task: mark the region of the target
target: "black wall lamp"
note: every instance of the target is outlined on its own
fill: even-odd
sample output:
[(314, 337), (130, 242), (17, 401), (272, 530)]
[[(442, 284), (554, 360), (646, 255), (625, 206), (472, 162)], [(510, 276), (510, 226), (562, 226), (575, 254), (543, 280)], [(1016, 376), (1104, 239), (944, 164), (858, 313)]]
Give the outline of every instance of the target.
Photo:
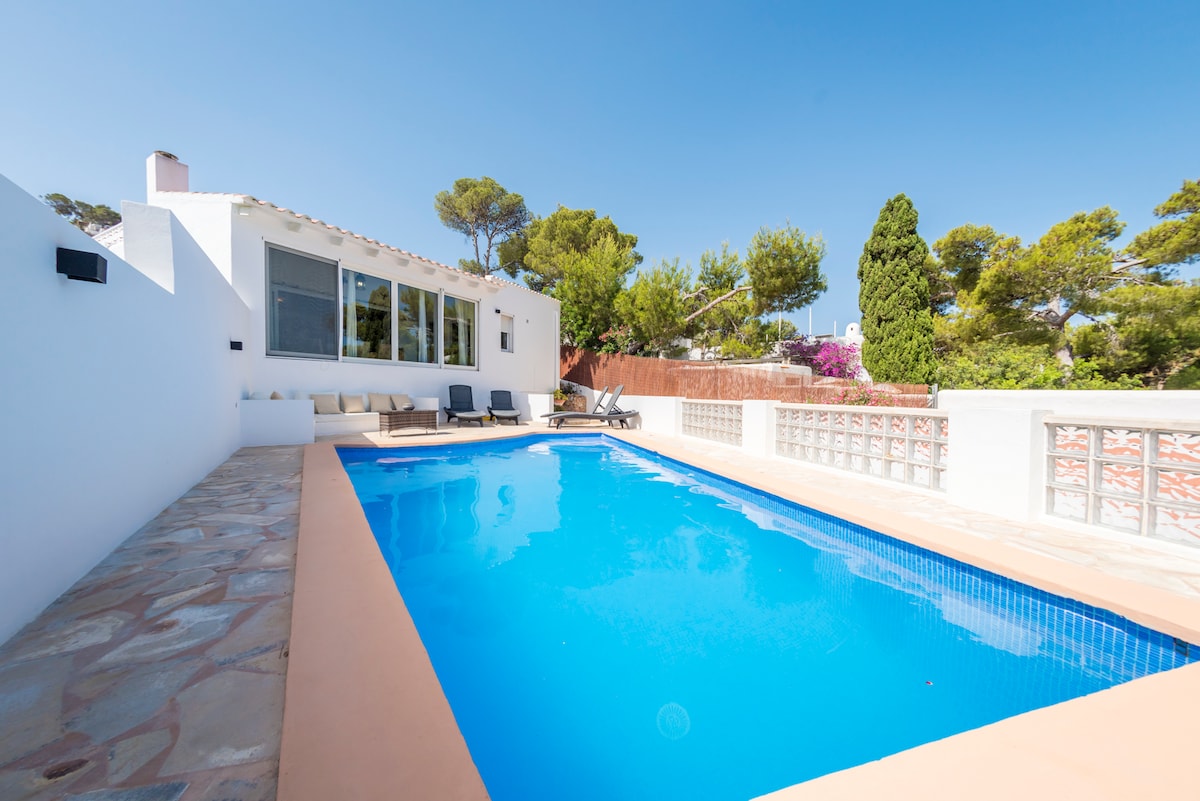
[(57, 273), (66, 275), (70, 279), (105, 284), (107, 277), (107, 264), (106, 259), (96, 253), (75, 250), (59, 247), (56, 256)]

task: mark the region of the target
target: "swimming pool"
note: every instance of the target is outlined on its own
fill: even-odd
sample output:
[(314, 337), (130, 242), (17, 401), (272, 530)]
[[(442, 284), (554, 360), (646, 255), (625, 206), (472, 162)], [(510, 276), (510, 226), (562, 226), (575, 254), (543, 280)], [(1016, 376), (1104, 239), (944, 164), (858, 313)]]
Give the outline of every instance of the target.
[(339, 452), (492, 798), (745, 798), (1191, 660), (1183, 645), (1103, 611), (1055, 597), (599, 436), (557, 436), (455, 446)]

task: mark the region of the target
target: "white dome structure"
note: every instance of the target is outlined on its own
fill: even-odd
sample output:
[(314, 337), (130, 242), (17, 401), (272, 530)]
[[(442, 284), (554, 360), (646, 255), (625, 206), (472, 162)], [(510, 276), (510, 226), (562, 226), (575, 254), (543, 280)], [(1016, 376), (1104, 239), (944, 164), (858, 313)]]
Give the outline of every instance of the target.
[(853, 344), (861, 346), (864, 341), (859, 323), (855, 322), (847, 325), (845, 330), (845, 334), (842, 339), (849, 344)]

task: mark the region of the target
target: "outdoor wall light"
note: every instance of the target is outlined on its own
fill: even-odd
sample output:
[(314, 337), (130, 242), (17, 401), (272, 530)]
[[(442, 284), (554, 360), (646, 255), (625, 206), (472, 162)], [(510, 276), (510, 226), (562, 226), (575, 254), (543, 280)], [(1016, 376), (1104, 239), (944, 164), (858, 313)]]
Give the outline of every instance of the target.
[(232, 350), (239, 351), (243, 350), (243, 342), (235, 340), (230, 340), (230, 349)]
[(495, 311), (496, 314), (500, 314), (502, 313), (500, 308), (496, 308)]
[(57, 273), (65, 275), (70, 279), (105, 284), (107, 277), (107, 260), (97, 253), (75, 250), (59, 247), (56, 256)]

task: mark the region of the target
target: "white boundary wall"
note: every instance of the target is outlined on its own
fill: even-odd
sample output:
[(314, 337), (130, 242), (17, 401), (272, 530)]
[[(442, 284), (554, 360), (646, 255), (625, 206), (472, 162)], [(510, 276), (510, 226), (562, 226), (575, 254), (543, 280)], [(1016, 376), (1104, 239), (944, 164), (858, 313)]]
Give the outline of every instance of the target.
[[(48, 207), (0, 176), (0, 250), (4, 263), (0, 302), (0, 338), (6, 345), (0, 365), (4, 391), (0, 395), (0, 418), (4, 419), (0, 499), (0, 642), (7, 639), (130, 535), (226, 459), (240, 445), (239, 392), (245, 381), (245, 360), (230, 350), (229, 340), (246, 338), (248, 311), (205, 255), (167, 211), (133, 203), (125, 207), (126, 241), (135, 240), (140, 271), (55, 215)], [(71, 280), (56, 273), (57, 246), (100, 253), (108, 262), (108, 283), (103, 285)]]
[[(1044, 419), (1053, 416), (1110, 424), (1152, 424), (1167, 429), (1200, 425), (1200, 391), (975, 391), (953, 390), (940, 392), (938, 415), (945, 415), (949, 427), (946, 466), (946, 492), (942, 497), (960, 506), (1019, 521), (1076, 526), (1046, 513), (1047, 434)], [(759, 458), (775, 458), (777, 433), (775, 425), (777, 403), (770, 401), (743, 401), (740, 450)], [(628, 406), (642, 410), (641, 428), (682, 437), (682, 420), (686, 401), (679, 398), (638, 398)], [(845, 410), (849, 407), (816, 406), (812, 409)], [(897, 409), (901, 412), (919, 415), (918, 409)], [(887, 411), (881, 408), (851, 407), (867, 411)], [(922, 486), (912, 486), (914, 491), (930, 492)], [(814, 463), (817, 469), (838, 469)]]

